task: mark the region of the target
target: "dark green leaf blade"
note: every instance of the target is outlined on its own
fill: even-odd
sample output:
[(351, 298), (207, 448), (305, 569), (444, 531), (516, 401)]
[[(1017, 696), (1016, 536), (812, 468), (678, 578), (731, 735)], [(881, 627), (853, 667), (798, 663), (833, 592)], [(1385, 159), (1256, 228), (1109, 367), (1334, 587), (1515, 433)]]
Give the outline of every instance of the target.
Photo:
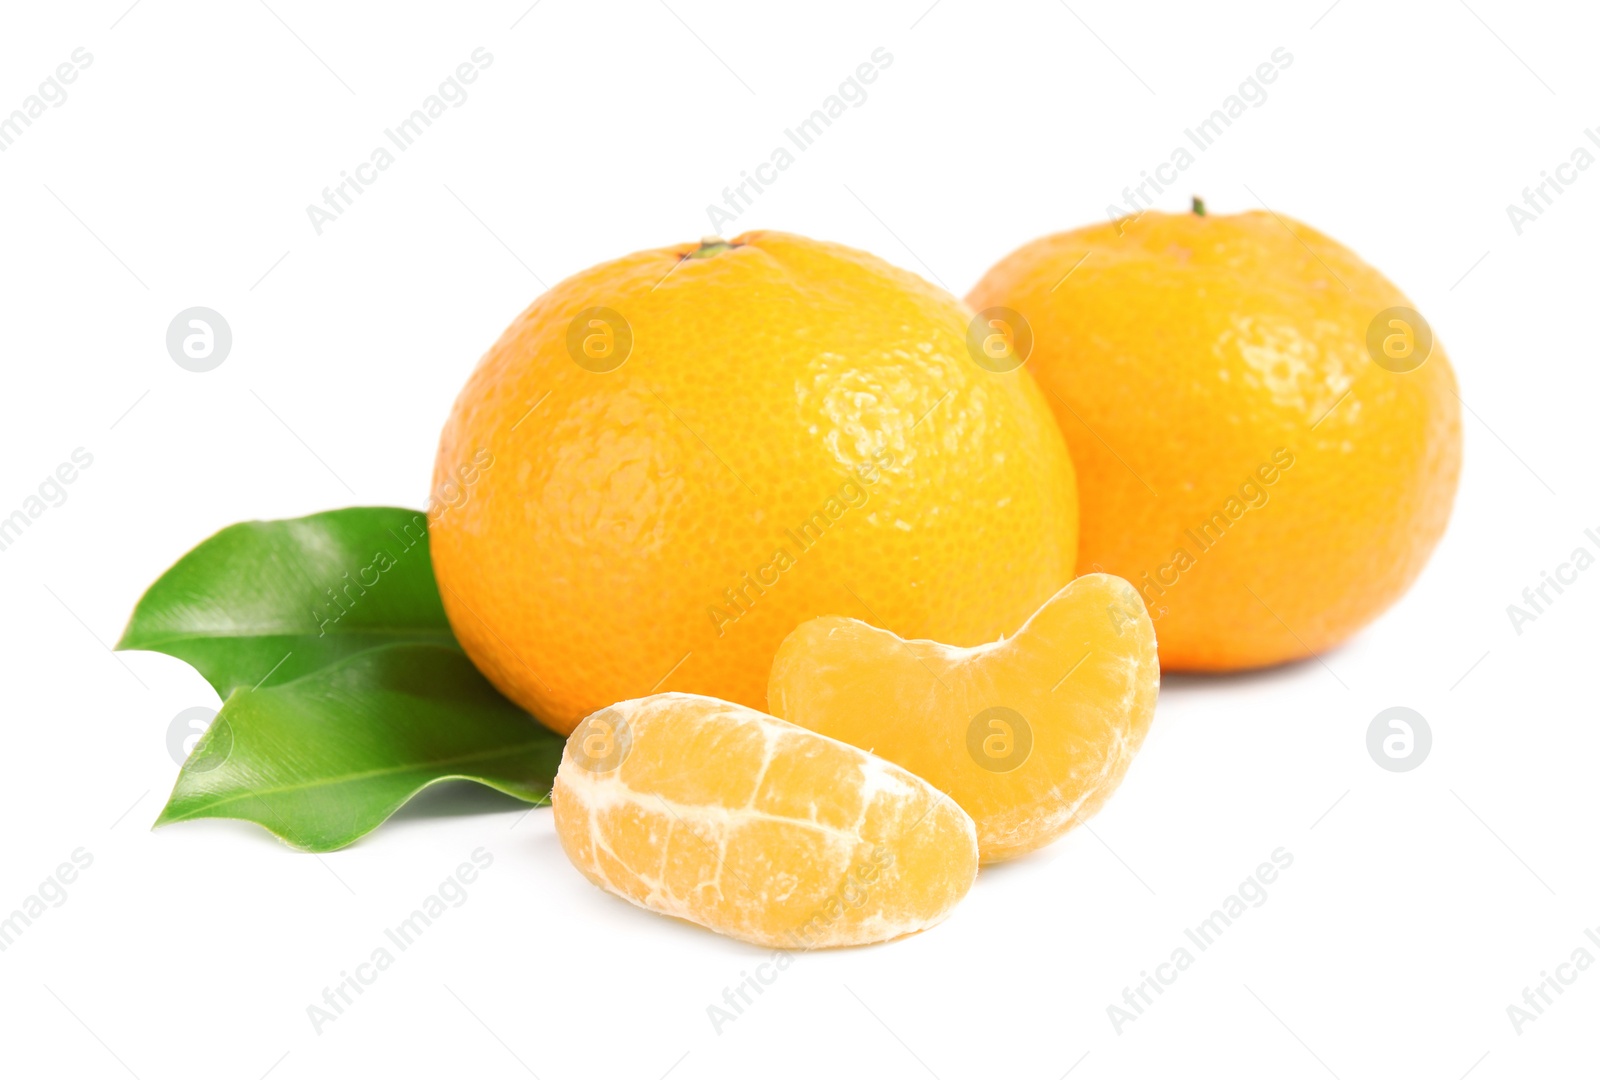
[(202, 817), (225, 817), (254, 821), (296, 847), (320, 853), (341, 848), (374, 829), (423, 787), (445, 779), (470, 779), (533, 803), (546, 800), (565, 742), (498, 693), (459, 650), (435, 645), (403, 644), (376, 648), (337, 661), (290, 682), (233, 692), (191, 754), (155, 826)]
[(159, 651), (191, 663), (225, 699), (235, 688), (280, 685), (362, 650), (406, 641), (456, 646), (440, 600), (429, 557), (426, 517), (420, 511), (389, 507), (355, 507), (286, 520), (245, 522), (223, 529), (188, 552), (144, 593), (117, 648)]

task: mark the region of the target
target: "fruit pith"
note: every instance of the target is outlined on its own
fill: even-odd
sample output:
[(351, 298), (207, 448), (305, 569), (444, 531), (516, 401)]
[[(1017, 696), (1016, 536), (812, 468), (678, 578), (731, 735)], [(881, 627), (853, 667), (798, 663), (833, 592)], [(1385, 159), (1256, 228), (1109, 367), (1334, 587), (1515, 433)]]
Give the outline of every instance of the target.
[(744, 707), (696, 695), (669, 693), (616, 704), (588, 718), (570, 738), (553, 790), (556, 831), (570, 860), (594, 883), (644, 908), (675, 916), (744, 940), (783, 949), (853, 945), (892, 939), (939, 923), (971, 886), (978, 863), (973, 823), (953, 801), (907, 771), (870, 754)]

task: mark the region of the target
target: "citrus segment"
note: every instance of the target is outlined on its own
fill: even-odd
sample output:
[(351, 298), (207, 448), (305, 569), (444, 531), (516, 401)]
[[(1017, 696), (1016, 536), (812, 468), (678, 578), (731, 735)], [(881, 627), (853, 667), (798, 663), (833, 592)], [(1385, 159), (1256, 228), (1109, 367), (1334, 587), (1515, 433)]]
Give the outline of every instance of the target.
[(641, 907), (693, 922), (729, 936), (777, 948), (813, 948), (882, 942), (941, 922), (972, 885), (978, 862), (974, 825), (958, 805), (925, 782), (879, 757), (737, 704), (696, 695), (665, 693), (616, 704), (588, 717), (570, 736), (552, 793), (557, 834), (570, 860), (591, 882)]
[(1136, 591), (1125, 580), (1091, 573), (1061, 589), (1011, 637), (968, 649), (908, 639), (848, 617), (822, 617), (801, 625), (780, 646), (769, 680), (769, 707), (775, 715), (889, 759), (951, 795), (975, 820), (982, 862), (1012, 858), (1045, 845), (1097, 810), (1122, 779), (1152, 720), (1159, 680), (1154, 629)]

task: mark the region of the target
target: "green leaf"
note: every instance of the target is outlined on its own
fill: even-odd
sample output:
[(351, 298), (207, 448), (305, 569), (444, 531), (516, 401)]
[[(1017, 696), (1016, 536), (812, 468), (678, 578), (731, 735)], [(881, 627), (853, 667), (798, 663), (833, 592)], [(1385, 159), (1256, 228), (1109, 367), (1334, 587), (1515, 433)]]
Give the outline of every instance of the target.
[(368, 507), (333, 511), (293, 520), (242, 523), (223, 530), (191, 550), (153, 584), (138, 603), (118, 648), (161, 651), (192, 664), (226, 700), (186, 762), (157, 825), (201, 817), (227, 817), (255, 821), (295, 846), (314, 851), (336, 850), (374, 829), (423, 787), (447, 779), (470, 779), (533, 803), (546, 799), (565, 742), (495, 690), (460, 650), (448, 624), (431, 567), (424, 514), (402, 508)]
[(547, 798), (565, 741), (499, 694), (457, 648), (400, 643), (342, 658), (292, 681), (235, 690), (193, 750), (156, 825), (204, 817), (224, 817), (254, 821), (291, 844), (317, 853), (341, 848), (374, 829), (423, 787), (447, 779), (471, 779), (530, 802)]
[(352, 654), (383, 645), (414, 641), (456, 648), (437, 590), (428, 551), (426, 518), (420, 511), (387, 507), (357, 507), (288, 520), (246, 522), (225, 528), (187, 553), (144, 593), (117, 648), (159, 651), (189, 662), (225, 698), (237, 688), (284, 684)]

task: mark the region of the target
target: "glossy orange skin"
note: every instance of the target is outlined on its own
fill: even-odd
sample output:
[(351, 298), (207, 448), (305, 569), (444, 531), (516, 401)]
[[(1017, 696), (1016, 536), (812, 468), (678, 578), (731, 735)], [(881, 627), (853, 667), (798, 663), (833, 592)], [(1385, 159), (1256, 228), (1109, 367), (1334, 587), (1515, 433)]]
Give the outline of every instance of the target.
[(1369, 324), (1386, 308), (1411, 305), (1399, 289), (1354, 253), (1308, 226), (1262, 211), (1222, 217), (1153, 213), (1046, 237), (1018, 249), (994, 266), (967, 297), (974, 309), (1009, 306), (1030, 321), (1036, 342), (1025, 369), (1044, 387), (1078, 467), (1081, 509), (1080, 572), (1103, 570), (1134, 582), (1152, 613), (1165, 669), (1229, 670), (1304, 658), (1343, 642), (1401, 596), (1418, 575), (1447, 525), (1461, 464), (1460, 412), (1454, 373), (1439, 343), (1421, 366), (1402, 375), (1375, 364), (1366, 344)]
[[(970, 311), (941, 289), (862, 252), (781, 233), (750, 233), (700, 258), (693, 244), (639, 253), (581, 272), (541, 296), (503, 333), (463, 389), (441, 437), (434, 486), (455, 494), (430, 517), (432, 554), (446, 610), (461, 645), (497, 687), (556, 731), (567, 734), (588, 713), (620, 700), (671, 690), (706, 694), (763, 710), (771, 656), (794, 625), (820, 614), (849, 614), (912, 636), (976, 645), (1017, 625), (1072, 576), (1076, 553), (1076, 492), (1065, 444), (1039, 389), (1019, 370), (997, 375), (973, 362), (965, 344)], [(615, 370), (599, 372), (578, 365), (566, 342), (575, 315), (597, 305), (617, 311), (632, 329), (633, 349)], [(492, 459), (466, 483), (461, 463)]]

